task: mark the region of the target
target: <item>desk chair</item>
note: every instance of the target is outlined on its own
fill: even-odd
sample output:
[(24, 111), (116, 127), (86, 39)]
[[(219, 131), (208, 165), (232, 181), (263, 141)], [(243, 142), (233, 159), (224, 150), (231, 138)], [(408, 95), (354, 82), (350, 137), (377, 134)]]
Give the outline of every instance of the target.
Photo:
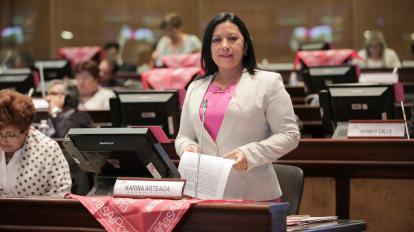
[(303, 191), (304, 179), (303, 170), (300, 168), (295, 166), (278, 164), (273, 164), (275, 172), (276, 172), (278, 179), (282, 192), (282, 202), (288, 202), (290, 206), (288, 213), (288, 215), (297, 215), (298, 213), (302, 195)]

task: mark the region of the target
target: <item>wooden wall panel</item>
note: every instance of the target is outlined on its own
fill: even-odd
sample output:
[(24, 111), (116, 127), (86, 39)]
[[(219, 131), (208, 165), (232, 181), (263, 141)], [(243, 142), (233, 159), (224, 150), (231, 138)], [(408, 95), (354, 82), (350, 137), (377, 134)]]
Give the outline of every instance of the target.
[(379, 30), (383, 32), (389, 47), (395, 49), (401, 60), (402, 59), (412, 59), (414, 58), (410, 47), (413, 42), (411, 38), (411, 34), (414, 33), (414, 1), (410, 0), (399, 0), (395, 1), (381, 0), (354, 0), (354, 32), (353, 36), (355, 41), (354, 46), (356, 48), (362, 48), (364, 43), (363, 32), (366, 30)]
[(389, 231), (408, 232), (413, 231), (414, 225), (413, 217), (414, 219), (414, 180), (410, 179), (351, 179), (351, 203), (350, 208), (351, 218), (356, 219), (361, 219), (366, 221), (368, 225), (368, 232), (385, 232)]
[[(24, 33), (24, 43), (16, 45), (16, 49), (26, 50), (35, 57), (41, 58), (48, 57), (50, 49), (50, 0), (35, 0), (31, 1), (19, 0), (9, 0), (11, 1), (1, 0), (0, 3), (0, 18), (2, 21), (0, 24), (0, 28), (15, 26), (21, 26)], [(5, 44), (1, 43), (0, 45), (4, 48)]]
[[(154, 30), (157, 37), (161, 36), (162, 32), (159, 28), (160, 21), (165, 13), (172, 12), (177, 12), (182, 16), (183, 22), (182, 30), (191, 32), (198, 31), (198, 20), (194, 20), (197, 16), (197, 2), (189, 0), (183, 1), (173, 0), (175, 1), (145, 1), (125, 0), (113, 1), (109, 0), (101, 1), (83, 1), (61, 0), (56, 2), (55, 15), (57, 32), (54, 37), (56, 41), (56, 47), (75, 46), (100, 46), (109, 41), (117, 41), (120, 33), (122, 26), (127, 26), (133, 30), (144, 27)], [(66, 30), (74, 32), (74, 38), (71, 40), (63, 40), (59, 35), (61, 30)], [(133, 47), (132, 45), (128, 45), (130, 52), (136, 52), (137, 47)], [(139, 46), (139, 43), (130, 42), (134, 45)], [(130, 54), (125, 55), (130, 57)]]
[[(90, 0), (86, 1), (76, 0), (19, 0), (13, 1), (1, 0), (0, 5), (0, 26), (4, 27), (10, 21), (20, 17), (26, 18), (26, 30), (29, 40), (23, 45), (37, 58), (54, 56), (58, 47), (69, 46), (101, 45), (108, 41), (117, 40), (122, 25), (127, 25), (133, 29), (144, 27), (153, 29), (158, 39), (162, 32), (159, 28), (159, 21), (165, 13), (175, 11), (183, 16), (183, 31), (194, 34), (201, 38), (206, 24), (217, 12), (228, 11), (235, 12), (246, 22), (254, 40), (258, 61), (266, 58), (271, 62), (292, 62), (294, 54), (289, 44), (292, 36), (293, 29), (298, 26), (310, 27), (323, 24), (332, 26), (333, 32), (333, 45), (337, 48), (350, 48), (361, 49), (363, 42), (362, 32), (369, 29), (379, 29), (383, 31), (390, 47), (394, 48), (402, 59), (413, 59), (410, 49), (411, 37), (414, 29), (414, 0), (352, 0), (301, 0), (297, 1), (285, 0), (262, 0), (254, 2), (245, 0), (220, 1), (216, 0), (174, 0), (170, 1), (156, 0)], [(129, 55), (133, 60), (133, 54), (140, 51), (141, 44), (131, 42), (128, 46)], [(64, 40), (59, 36), (62, 30), (68, 30), (73, 32), (75, 37), (71, 40)]]

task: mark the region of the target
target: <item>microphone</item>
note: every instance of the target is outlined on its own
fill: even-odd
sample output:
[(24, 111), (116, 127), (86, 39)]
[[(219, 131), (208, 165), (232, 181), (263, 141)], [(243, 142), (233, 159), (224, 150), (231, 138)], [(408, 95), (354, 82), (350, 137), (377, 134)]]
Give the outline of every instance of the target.
[(197, 158), (197, 169), (195, 183), (195, 198), (198, 198), (198, 189), (199, 179), (200, 165), (200, 161), (201, 155), (202, 145), (204, 130), (205, 115), (207, 107), (207, 99), (204, 99), (202, 103), (202, 126), (200, 138), (199, 145), (199, 150)]
[(43, 63), (41, 62), (39, 62), (38, 66), (39, 70), (40, 80), (40, 84), (42, 96), (44, 99), (46, 96), (46, 90), (44, 74), (44, 70)]
[[(394, 89), (396, 101), (397, 101), (397, 97), (400, 102), (402, 112), (404, 123), (407, 139), (410, 139), (410, 134), (408, 128), (407, 118), (406, 116), (404, 102), (404, 89), (402, 83), (395, 83), (394, 85)], [(399, 67), (395, 66), (392, 72), (392, 74), (397, 75), (398, 69), (398, 68)]]
[(1, 60), (0, 67), (0, 73), (1, 73), (7, 69), (6, 63), (8, 62), (12, 55), (12, 51), (10, 49), (6, 54), (2, 61)]

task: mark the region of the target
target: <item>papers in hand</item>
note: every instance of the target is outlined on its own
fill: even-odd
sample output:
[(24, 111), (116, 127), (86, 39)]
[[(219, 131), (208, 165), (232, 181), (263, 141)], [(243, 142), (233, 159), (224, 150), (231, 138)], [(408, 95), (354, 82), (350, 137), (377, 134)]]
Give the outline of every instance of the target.
[[(234, 160), (226, 159), (220, 157), (208, 155), (200, 154), (200, 164), (198, 184), (198, 198), (203, 199), (222, 199), (229, 174), (234, 163)], [(193, 197), (195, 196), (195, 181), (197, 173), (197, 153), (185, 152), (181, 157), (178, 169), (182, 179), (186, 179), (186, 184), (184, 188), (184, 194)]]

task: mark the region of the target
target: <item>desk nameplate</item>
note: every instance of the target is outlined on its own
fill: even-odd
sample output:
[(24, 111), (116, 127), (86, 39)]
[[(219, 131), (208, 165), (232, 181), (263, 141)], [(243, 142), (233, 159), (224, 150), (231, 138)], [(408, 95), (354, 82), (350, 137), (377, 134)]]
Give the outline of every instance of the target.
[(404, 138), (405, 134), (405, 124), (403, 120), (350, 120), (348, 126), (348, 132), (347, 134), (348, 138)]
[(170, 178), (166, 179), (142, 178), (118, 177), (115, 183), (114, 188), (114, 192), (113, 196), (116, 197), (144, 198), (162, 198), (177, 199), (181, 199), (183, 195), (183, 191), (185, 183), (185, 180), (181, 179), (174, 179)]

